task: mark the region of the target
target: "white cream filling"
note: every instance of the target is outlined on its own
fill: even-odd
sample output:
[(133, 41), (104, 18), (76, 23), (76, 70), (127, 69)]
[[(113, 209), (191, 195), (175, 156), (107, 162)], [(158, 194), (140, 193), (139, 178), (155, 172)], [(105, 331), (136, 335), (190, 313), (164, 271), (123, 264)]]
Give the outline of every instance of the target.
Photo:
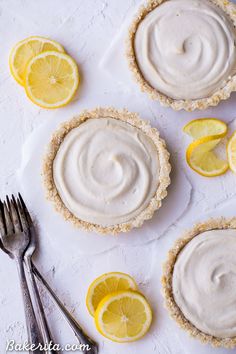
[(146, 81), (154, 88), (172, 98), (177, 99), (196, 99), (205, 98), (210, 96), (224, 85), (236, 72), (236, 32), (232, 22), (226, 13), (208, 0), (169, 0), (158, 6), (145, 17), (139, 25), (135, 37), (134, 45), (135, 53), (138, 65)]
[(108, 226), (127, 222), (135, 217), (148, 206), (159, 185), (159, 161), (157, 149), (151, 139), (140, 130), (129, 124), (122, 121), (110, 118), (100, 118), (96, 119), (89, 119), (68, 133), (59, 148), (53, 164), (53, 175), (56, 187), (61, 198), (66, 207), (77, 217), (85, 221), (103, 226)]
[(214, 230), (205, 232), (195, 237), (186, 245), (178, 256), (174, 269), (172, 282), (174, 299), (186, 318), (197, 328), (205, 333), (221, 338), (232, 337), (236, 336), (236, 230), (231, 229), (227, 230)]

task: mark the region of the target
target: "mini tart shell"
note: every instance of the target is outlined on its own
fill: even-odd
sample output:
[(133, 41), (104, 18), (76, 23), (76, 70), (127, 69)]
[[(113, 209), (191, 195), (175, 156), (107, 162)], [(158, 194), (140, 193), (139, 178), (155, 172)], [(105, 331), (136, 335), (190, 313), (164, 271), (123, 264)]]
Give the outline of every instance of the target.
[[(61, 213), (65, 220), (69, 220), (77, 227), (82, 228), (88, 231), (94, 231), (103, 234), (116, 234), (122, 232), (127, 232), (133, 228), (140, 227), (145, 220), (151, 219), (155, 211), (161, 207), (162, 201), (167, 196), (167, 188), (170, 183), (170, 176), (171, 167), (169, 163), (169, 154), (166, 148), (165, 142), (160, 138), (159, 133), (156, 129), (151, 127), (149, 123), (140, 119), (136, 113), (131, 113), (126, 110), (117, 110), (113, 108), (97, 108), (91, 111), (84, 110), (80, 115), (75, 117), (69, 121), (63, 123), (53, 135), (49, 144), (47, 152), (44, 158), (42, 176), (43, 174), (43, 182), (46, 189), (46, 195), (47, 199), (52, 201), (56, 210)], [(100, 225), (87, 222), (78, 218), (69, 211), (61, 199), (53, 179), (53, 163), (60, 146), (67, 134), (73, 129), (77, 127), (88, 119), (99, 118), (102, 117), (107, 117), (121, 120), (143, 131), (143, 133), (150, 137), (157, 149), (160, 163), (160, 170), (159, 185), (155, 194), (152, 198), (148, 206), (137, 216), (126, 223), (116, 224), (112, 226), (104, 227)]]
[(174, 297), (172, 289), (172, 279), (174, 267), (178, 256), (180, 252), (193, 238), (206, 231), (216, 230), (223, 229), (236, 229), (236, 218), (227, 219), (223, 218), (217, 219), (211, 219), (205, 222), (195, 225), (192, 229), (187, 232), (179, 239), (175, 243), (172, 249), (168, 253), (167, 259), (163, 266), (162, 285), (162, 291), (165, 301), (165, 305), (170, 315), (177, 323), (181, 328), (187, 331), (189, 335), (196, 338), (202, 342), (206, 344), (210, 344), (214, 347), (234, 348), (236, 345), (236, 337), (228, 338), (220, 338), (207, 334), (203, 332), (197, 328), (188, 320), (186, 318), (176, 303)]
[[(220, 89), (211, 96), (206, 98), (191, 100), (183, 100), (171, 98), (152, 87), (143, 76), (137, 62), (134, 47), (135, 34), (139, 25), (148, 13), (149, 13), (165, 1), (172, 1), (170, 0), (148, 0), (146, 5), (141, 6), (129, 29), (126, 54), (128, 61), (129, 67), (132, 72), (135, 79), (139, 85), (141, 90), (142, 91), (147, 93), (151, 99), (159, 101), (162, 106), (169, 107), (177, 111), (183, 109), (190, 112), (196, 110), (196, 109), (203, 110), (209, 107), (218, 105), (220, 101), (228, 99), (233, 91), (236, 91), (236, 74)], [(208, 0), (222, 9), (229, 17), (236, 28), (236, 5), (227, 0)]]

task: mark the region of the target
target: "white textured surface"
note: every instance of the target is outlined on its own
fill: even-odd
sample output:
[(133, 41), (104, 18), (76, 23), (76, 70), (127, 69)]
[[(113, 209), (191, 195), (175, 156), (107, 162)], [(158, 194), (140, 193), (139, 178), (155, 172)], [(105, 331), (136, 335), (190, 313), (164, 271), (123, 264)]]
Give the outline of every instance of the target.
[[(208, 111), (191, 113), (181, 112), (176, 113), (166, 108), (161, 108), (157, 102), (151, 102), (134, 84), (131, 91), (129, 86), (121, 84), (116, 75), (112, 78), (99, 67), (99, 62), (129, 14), (133, 12), (140, 0), (66, 0), (42, 0), (38, 1), (26, 0), (0, 0), (0, 31), (2, 40), (0, 62), (0, 160), (1, 164), (0, 185), (0, 196), (27, 188), (27, 185), (20, 186), (15, 173), (20, 164), (22, 146), (28, 135), (40, 125), (50, 122), (56, 126), (57, 120), (66, 120), (83, 108), (93, 108), (99, 105), (111, 105), (139, 112), (141, 116), (151, 120), (166, 140), (171, 154), (173, 184), (170, 189), (177, 188), (176, 176), (184, 174), (193, 187), (188, 206), (183, 215), (171, 226), (159, 240), (154, 240), (141, 244), (121, 244), (93, 256), (75, 252), (70, 253), (70, 242), (75, 236), (68, 226), (68, 233), (62, 235), (54, 234), (47, 239), (44, 232), (40, 232), (40, 248), (36, 261), (41, 269), (60, 297), (84, 327), (101, 345), (101, 354), (136, 354), (145, 353), (172, 354), (192, 354), (229, 353), (230, 351), (219, 349), (213, 349), (187, 337), (167, 315), (160, 292), (161, 265), (169, 248), (177, 237), (195, 221), (202, 220), (209, 215), (234, 215), (236, 204), (236, 176), (229, 172), (224, 176), (213, 179), (208, 179), (198, 176), (188, 168), (185, 162), (185, 150), (189, 141), (181, 131), (185, 123), (194, 117), (211, 116), (221, 118), (228, 122), (232, 122), (231, 127), (236, 128), (234, 124), (236, 94), (232, 95), (231, 99)], [(78, 98), (68, 107), (55, 111), (47, 111), (34, 106), (25, 96), (22, 88), (18, 86), (10, 76), (7, 62), (10, 49), (15, 42), (29, 35), (45, 35), (61, 42), (79, 63), (83, 79)], [(114, 344), (101, 337), (96, 331), (92, 320), (85, 309), (85, 296), (88, 285), (98, 274), (113, 270), (124, 271), (134, 275), (143, 291), (152, 304), (155, 314), (155, 319), (151, 331), (142, 341), (128, 345)], [(5, 341), (11, 338), (21, 342), (26, 338), (25, 331), (24, 317), (16, 271), (13, 262), (0, 252), (0, 303), (1, 309), (0, 338), (0, 353), (5, 353)], [(75, 343), (76, 341), (62, 321), (60, 315), (51, 303), (46, 294), (42, 292), (50, 322), (57, 341)], [(41, 206), (29, 199), (31, 209), (38, 219), (39, 225)], [(177, 209), (181, 208), (183, 202), (180, 196), (173, 206)], [(68, 247), (64, 247), (64, 242), (68, 242)], [(173, 204), (167, 198), (166, 203)], [(116, 65), (123, 64), (116, 60)], [(167, 209), (165, 217), (169, 217)], [(149, 228), (147, 221), (145, 228)], [(142, 235), (142, 229), (138, 232)]]

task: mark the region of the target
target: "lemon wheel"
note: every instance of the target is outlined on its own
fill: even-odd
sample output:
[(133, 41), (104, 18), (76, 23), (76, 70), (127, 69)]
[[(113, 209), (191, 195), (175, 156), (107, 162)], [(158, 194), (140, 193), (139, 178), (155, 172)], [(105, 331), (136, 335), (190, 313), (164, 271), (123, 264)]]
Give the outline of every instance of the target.
[(57, 42), (50, 39), (38, 36), (32, 36), (21, 41), (16, 44), (11, 51), (9, 59), (9, 64), (11, 73), (15, 79), (20, 85), (24, 85), (24, 77), (27, 65), (30, 60), (34, 57), (40, 53), (47, 51), (53, 51), (64, 52), (64, 48)]
[(40, 54), (31, 59), (27, 66), (25, 77), (25, 88), (27, 96), (36, 104), (44, 108), (57, 108), (68, 104), (72, 99), (78, 87), (79, 79), (78, 67), (75, 61), (67, 54), (54, 51), (48, 51)]
[(137, 286), (135, 281), (132, 277), (127, 274), (119, 272), (109, 272), (111, 273), (106, 273), (95, 279), (90, 286), (86, 298), (86, 305), (89, 312), (93, 317), (100, 302), (104, 297), (110, 293), (123, 290), (137, 290)]
[(117, 292), (107, 295), (99, 304), (95, 314), (95, 323), (98, 330), (102, 335), (113, 341), (122, 343), (135, 341), (143, 337), (147, 333), (152, 321), (152, 312), (150, 306), (144, 296), (143, 296), (137, 292), (131, 291), (120, 291), (122, 292)]

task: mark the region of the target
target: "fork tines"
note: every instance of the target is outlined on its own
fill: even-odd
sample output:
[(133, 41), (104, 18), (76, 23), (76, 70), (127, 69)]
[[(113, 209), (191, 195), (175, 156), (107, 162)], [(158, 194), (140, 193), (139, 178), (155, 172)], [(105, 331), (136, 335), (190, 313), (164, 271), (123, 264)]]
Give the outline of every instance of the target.
[(19, 193), (16, 199), (13, 194), (10, 199), (10, 197), (6, 195), (6, 201), (0, 201), (0, 233), (3, 234), (10, 233), (10, 232), (14, 233), (22, 231), (26, 231), (31, 226), (32, 222), (30, 215), (22, 197)]

